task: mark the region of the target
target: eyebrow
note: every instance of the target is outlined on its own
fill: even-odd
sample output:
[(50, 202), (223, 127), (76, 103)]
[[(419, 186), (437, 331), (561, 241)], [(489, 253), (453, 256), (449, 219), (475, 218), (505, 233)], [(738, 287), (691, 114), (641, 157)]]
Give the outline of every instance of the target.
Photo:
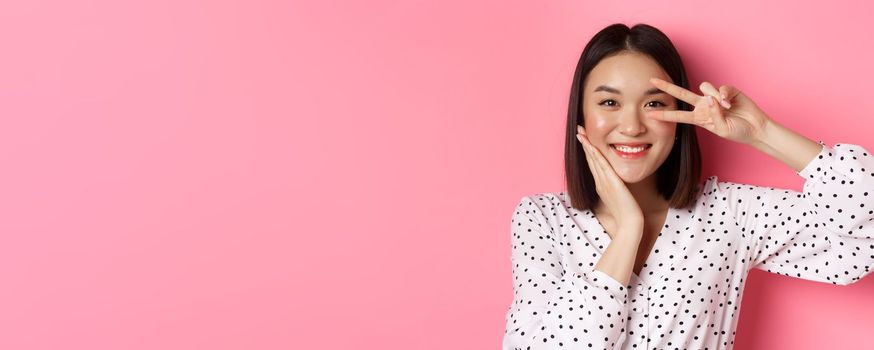
[[(604, 85), (601, 85), (594, 89), (593, 92), (604, 91), (611, 93), (617, 94), (621, 95), (621, 93), (618, 89)], [(645, 95), (653, 95), (657, 94), (664, 93), (663, 91), (656, 87), (657, 88), (652, 88), (644, 92)]]

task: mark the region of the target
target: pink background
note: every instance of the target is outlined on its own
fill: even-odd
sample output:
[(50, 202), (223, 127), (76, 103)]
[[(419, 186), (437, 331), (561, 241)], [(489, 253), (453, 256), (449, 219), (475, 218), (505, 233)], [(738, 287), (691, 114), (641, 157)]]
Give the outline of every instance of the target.
[[(525, 194), (562, 190), (562, 139), (570, 80), (582, 47), (596, 31), (613, 22), (653, 24), (669, 34), (683, 55), (694, 86), (703, 80), (739, 86), (777, 121), (817, 141), (855, 143), (874, 151), (871, 84), (874, 79), (873, 8), (860, 1), (768, 4), (757, 1), (700, 2), (470, 1), (106, 1), (8, 1), (0, 4), (0, 162), (0, 349), (498, 349), (512, 296), (509, 222), (515, 203)], [(738, 349), (872, 348), (874, 341), (874, 277), (843, 288), (754, 271), (745, 293), (736, 343)], [(788, 167), (752, 149), (721, 140), (700, 128), (706, 172), (728, 180), (800, 190), (803, 180)]]

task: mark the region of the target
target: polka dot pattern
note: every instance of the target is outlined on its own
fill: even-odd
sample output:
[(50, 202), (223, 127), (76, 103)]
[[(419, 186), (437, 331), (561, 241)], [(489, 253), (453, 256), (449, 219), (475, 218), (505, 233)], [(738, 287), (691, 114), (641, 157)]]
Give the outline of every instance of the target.
[(511, 222), (511, 255), (513, 300), (507, 311), (502, 349), (732, 349), (743, 290), (749, 270), (754, 268), (791, 277), (839, 285), (853, 284), (874, 269), (874, 157), (861, 146), (850, 144), (836, 144), (831, 148), (819, 140), (822, 150), (798, 175), (806, 180), (802, 192), (785, 189), (728, 182), (711, 175), (699, 189), (694, 204), (686, 209), (669, 208), (665, 223), (639, 274), (633, 273), (627, 286), (594, 268), (611, 239), (591, 211), (574, 209), (566, 192), (524, 195), (515, 208)]

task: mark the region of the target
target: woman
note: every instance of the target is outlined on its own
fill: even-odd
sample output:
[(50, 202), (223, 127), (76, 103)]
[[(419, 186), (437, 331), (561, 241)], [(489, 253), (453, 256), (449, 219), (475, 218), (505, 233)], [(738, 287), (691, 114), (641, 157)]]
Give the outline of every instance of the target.
[[(512, 217), (512, 267), (514, 298), (507, 312), (503, 349), (728, 349), (732, 348), (744, 284), (750, 267), (807, 280), (843, 285), (854, 283), (874, 270), (874, 157), (859, 145), (817, 143), (778, 124), (737, 88), (701, 83), (701, 95), (689, 91), (683, 64), (670, 40), (654, 26), (614, 24), (598, 32), (584, 49), (575, 74), (569, 108), (565, 153), (567, 192), (536, 194), (522, 197)], [(696, 126), (729, 140), (749, 145), (787, 164), (806, 180), (803, 192), (720, 181), (712, 175), (700, 186), (701, 160), (695, 132)]]

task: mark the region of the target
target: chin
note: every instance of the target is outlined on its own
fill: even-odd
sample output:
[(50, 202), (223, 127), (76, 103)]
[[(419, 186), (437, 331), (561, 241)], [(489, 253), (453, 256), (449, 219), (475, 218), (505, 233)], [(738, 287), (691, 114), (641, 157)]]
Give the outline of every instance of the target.
[[(641, 182), (645, 180), (654, 174), (653, 172), (650, 172), (644, 169), (636, 168), (632, 166), (632, 167), (625, 169), (618, 170), (614, 169), (617, 175), (623, 182), (628, 183), (636, 183)], [(641, 164), (637, 166), (645, 166)]]
[(621, 175), (620, 173), (619, 177), (626, 183), (630, 183), (631, 184), (640, 182), (647, 178), (649, 176), (643, 176), (637, 175), (629, 176)]

